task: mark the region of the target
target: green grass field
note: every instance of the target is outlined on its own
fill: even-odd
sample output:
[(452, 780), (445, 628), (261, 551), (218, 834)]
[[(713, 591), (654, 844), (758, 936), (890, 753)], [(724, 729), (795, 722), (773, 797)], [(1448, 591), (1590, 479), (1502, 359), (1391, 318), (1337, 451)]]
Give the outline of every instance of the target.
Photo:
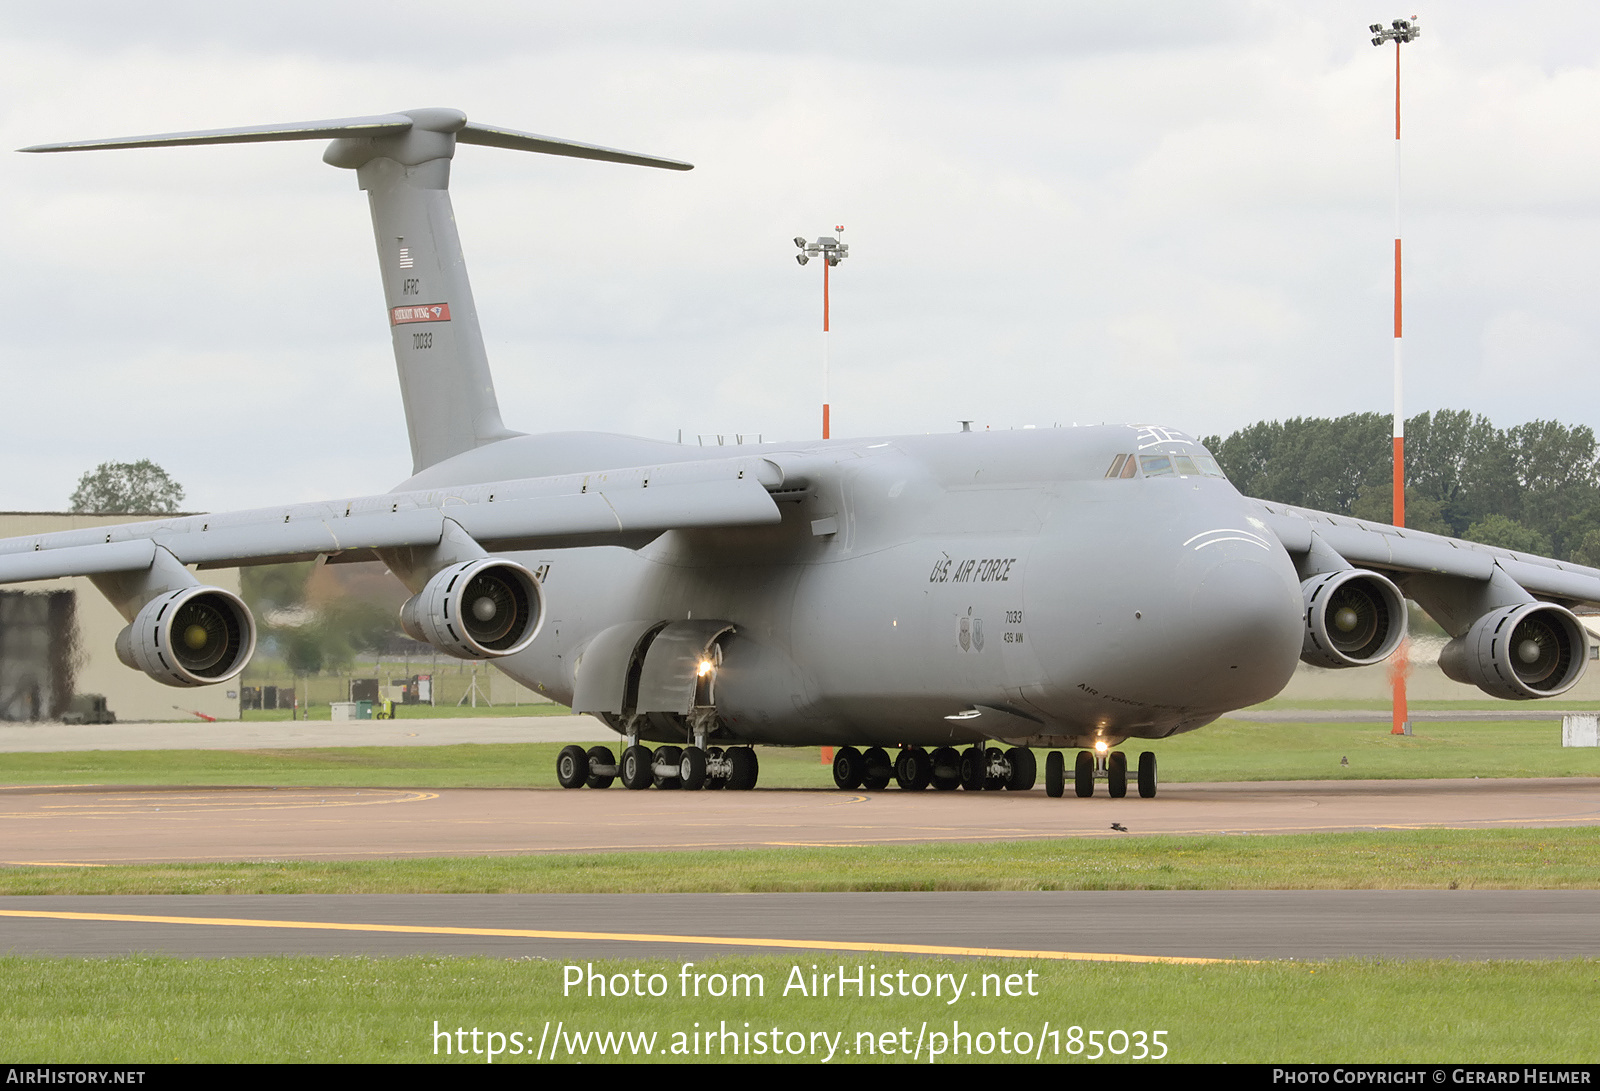
[[(663, 997), (565, 995), (568, 972), (560, 961), (458, 958), (242, 958), (216, 961), (145, 957), (100, 960), (0, 958), (0, 1014), (8, 1062), (152, 1063), (273, 1061), (489, 1063), (536, 1063), (542, 1060), (736, 1062), (1134, 1062), (1140, 1052), (1174, 1062), (1592, 1062), (1595, 961), (1464, 963), (1424, 961), (1344, 961), (1203, 965), (961, 961), (883, 957), (841, 960), (798, 955), (710, 959), (693, 966), (710, 989), (715, 975), (760, 975), (761, 996), (684, 998), (680, 961), (627, 960), (592, 963), (595, 973), (658, 981)], [(895, 992), (926, 986), (914, 976), (949, 974), (964, 985), (961, 999), (904, 997), (808, 996), (791, 989), (797, 967), (809, 990), (812, 963), (822, 972), (892, 974)], [(1014, 973), (1021, 996), (995, 996)]]
[(8, 866), (0, 869), (0, 895), (82, 894), (635, 893), (729, 893), (922, 890), (1447, 889), (1600, 888), (1600, 827), (1564, 829), (1428, 830), (1285, 835), (1085, 838), (982, 843), (673, 852), (670, 867), (662, 866), (662, 853), (639, 852), (321, 862), (287, 861), (74, 867)]

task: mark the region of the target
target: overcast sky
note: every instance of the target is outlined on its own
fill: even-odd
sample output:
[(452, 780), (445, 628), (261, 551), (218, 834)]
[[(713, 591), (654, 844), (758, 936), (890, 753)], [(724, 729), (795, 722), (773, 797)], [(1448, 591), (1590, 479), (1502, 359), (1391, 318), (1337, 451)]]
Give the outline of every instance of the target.
[[(685, 174), (463, 146), (454, 160), (452, 194), (507, 425), (526, 431), (593, 429), (671, 438), (724, 431), (798, 439), (818, 433), (821, 267), (797, 267), (791, 238), (843, 226), (853, 252), (833, 278), (834, 435), (951, 431), (960, 417), (993, 427), (1135, 421), (1222, 434), (1256, 419), (1390, 410), (1394, 47), (1372, 48), (1365, 24), (1418, 14), (1424, 30), (1404, 58), (1407, 409), (1468, 408), (1504, 425), (1537, 418), (1600, 424), (1600, 9), (1589, 4), (1453, 2), (1435, 12), (1346, 3), (670, 3), (187, 3), (19, 5), (0, 28), (0, 146), (454, 106), (477, 121), (690, 160)], [(309, 142), (0, 158), (0, 279), (6, 298), (0, 509), (63, 509), (79, 475), (101, 461), (154, 458), (189, 490), (189, 508), (212, 510), (382, 491), (409, 474), (410, 462), (364, 195)]]

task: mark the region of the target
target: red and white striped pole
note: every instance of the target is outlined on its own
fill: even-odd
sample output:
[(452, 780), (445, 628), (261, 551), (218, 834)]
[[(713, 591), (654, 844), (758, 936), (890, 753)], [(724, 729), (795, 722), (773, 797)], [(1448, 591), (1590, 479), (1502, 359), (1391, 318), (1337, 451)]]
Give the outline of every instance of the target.
[(822, 396), (822, 439), (830, 439), (829, 368), (829, 331), (830, 327), (829, 300), (829, 280), (832, 261), (824, 261), (823, 332), (823, 373)]
[[(1395, 217), (1394, 250), (1393, 363), (1393, 471), (1392, 494), (1393, 526), (1405, 526), (1403, 381), (1402, 358), (1402, 283), (1400, 46), (1417, 38), (1420, 32), (1414, 16), (1411, 21), (1394, 19), (1389, 29), (1375, 24), (1369, 28), (1376, 35), (1372, 40), (1374, 47), (1392, 40), (1395, 44)], [(1410, 735), (1410, 728), (1405, 677), (1409, 669), (1409, 640), (1403, 640), (1391, 664), (1390, 670), (1393, 712), (1391, 734)]]

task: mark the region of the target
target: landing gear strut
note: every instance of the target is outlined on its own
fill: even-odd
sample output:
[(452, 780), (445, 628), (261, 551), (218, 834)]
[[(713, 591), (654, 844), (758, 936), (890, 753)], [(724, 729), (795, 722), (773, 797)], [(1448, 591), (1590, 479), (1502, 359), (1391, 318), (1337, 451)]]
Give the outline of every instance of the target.
[(998, 790), (1029, 791), (1037, 781), (1037, 760), (1032, 750), (1025, 747), (1015, 747), (1005, 750), (975, 746), (962, 751), (943, 745), (929, 752), (918, 746), (908, 746), (901, 749), (892, 766), (885, 751), (875, 746), (859, 757), (866, 770), (859, 781), (854, 779), (854, 765), (858, 755), (854, 748), (844, 747), (836, 751), (834, 770), (835, 784), (847, 790), (860, 786), (874, 790), (886, 786), (891, 774), (902, 789), (917, 791), (931, 786), (944, 792), (960, 787), (968, 791)]
[(747, 790), (755, 788), (759, 775), (759, 763), (751, 747), (719, 748), (664, 746), (654, 751), (635, 742), (623, 749), (619, 762), (608, 748), (594, 747), (586, 752), (577, 745), (565, 747), (557, 757), (557, 778), (563, 788), (607, 788), (617, 779), (628, 790), (641, 790), (653, 786), (662, 790)]

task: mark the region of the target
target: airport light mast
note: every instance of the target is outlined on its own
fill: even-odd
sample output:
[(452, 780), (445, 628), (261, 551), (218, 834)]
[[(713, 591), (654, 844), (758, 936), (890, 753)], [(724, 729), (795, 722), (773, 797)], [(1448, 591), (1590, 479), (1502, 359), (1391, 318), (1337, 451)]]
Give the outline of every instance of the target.
[[(830, 410), (828, 386), (829, 378), (829, 362), (828, 335), (830, 326), (829, 305), (829, 274), (832, 267), (837, 266), (849, 253), (849, 245), (840, 243), (837, 237), (822, 236), (810, 243), (802, 237), (796, 237), (793, 241), (801, 252), (795, 256), (798, 263), (803, 266), (813, 257), (822, 257), (824, 261), (823, 294), (823, 373), (822, 406), (822, 438), (830, 439)], [(834, 231), (840, 235), (844, 229), (842, 225), (836, 225)]]
[[(1401, 141), (1400, 46), (1415, 40), (1421, 33), (1414, 15), (1411, 20), (1394, 19), (1388, 29), (1377, 23), (1368, 27), (1374, 36), (1371, 40), (1375, 48), (1391, 41), (1395, 43), (1395, 206), (1394, 257), (1393, 354), (1393, 526), (1405, 526), (1404, 465), (1404, 433), (1402, 361)], [(1405, 678), (1408, 667), (1408, 641), (1403, 641), (1391, 669), (1393, 704), (1392, 734), (1410, 734)]]

